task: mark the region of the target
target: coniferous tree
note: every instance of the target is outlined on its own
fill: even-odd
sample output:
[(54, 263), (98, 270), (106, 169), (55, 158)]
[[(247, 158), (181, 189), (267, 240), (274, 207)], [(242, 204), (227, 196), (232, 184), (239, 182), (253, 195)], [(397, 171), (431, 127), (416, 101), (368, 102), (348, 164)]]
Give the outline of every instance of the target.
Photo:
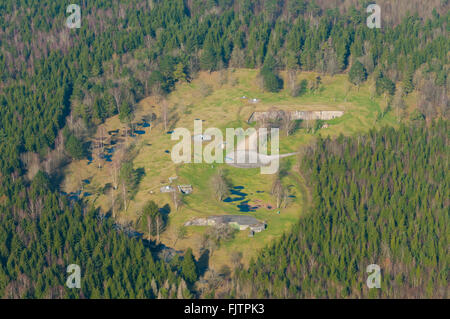
[(355, 61), (350, 69), (349, 74), (349, 79), (353, 84), (358, 86), (367, 79), (367, 74), (366, 70), (363, 65), (359, 61)]
[(188, 284), (192, 284), (197, 280), (198, 276), (197, 268), (196, 263), (194, 257), (192, 253), (192, 249), (188, 248), (185, 253), (183, 260), (181, 264), (181, 272), (183, 277), (186, 281)]

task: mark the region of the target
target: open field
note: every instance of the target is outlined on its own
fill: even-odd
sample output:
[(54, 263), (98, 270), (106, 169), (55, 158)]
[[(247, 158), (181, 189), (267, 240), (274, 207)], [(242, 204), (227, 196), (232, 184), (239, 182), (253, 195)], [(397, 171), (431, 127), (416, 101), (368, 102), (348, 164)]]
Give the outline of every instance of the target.
[[(282, 159), (281, 164), (291, 167), (287, 176), (283, 178), (283, 184), (289, 188), (291, 202), (277, 214), (278, 209), (260, 208), (253, 212), (241, 212), (237, 207), (238, 202), (219, 202), (214, 199), (209, 179), (219, 168), (223, 168), (234, 186), (243, 186), (250, 204), (261, 203), (275, 207), (275, 201), (270, 192), (274, 175), (261, 175), (259, 169), (240, 169), (221, 164), (174, 164), (166, 150), (170, 151), (175, 143), (166, 132), (180, 126), (193, 131), (194, 118), (203, 120), (203, 130), (209, 127), (224, 129), (228, 127), (249, 127), (246, 121), (253, 111), (265, 111), (274, 107), (285, 110), (344, 110), (344, 116), (327, 122), (330, 126), (313, 133), (302, 128), (287, 137), (280, 131), (280, 154), (298, 151), (300, 146), (309, 144), (318, 134), (334, 136), (341, 134), (353, 134), (387, 124), (395, 125), (397, 121), (392, 111), (377, 121), (378, 116), (385, 105), (383, 97), (374, 97), (373, 83), (369, 81), (358, 89), (347, 82), (347, 75), (323, 76), (321, 88), (315, 93), (307, 93), (298, 97), (291, 97), (287, 89), (277, 93), (263, 92), (258, 84), (258, 70), (239, 69), (210, 73), (203, 73), (192, 82), (179, 85), (167, 98), (171, 116), (178, 121), (170, 121), (167, 131), (159, 120), (145, 129), (145, 134), (127, 139), (129, 144), (135, 143), (133, 164), (135, 168), (143, 168), (145, 172), (135, 196), (125, 211), (118, 212), (116, 218), (121, 222), (136, 221), (147, 200), (153, 200), (160, 206), (169, 204), (171, 208), (169, 224), (166, 231), (161, 236), (161, 242), (180, 251), (191, 246), (198, 257), (202, 235), (207, 228), (195, 226), (188, 227), (186, 238), (176, 240), (176, 231), (180, 225), (195, 217), (226, 214), (247, 214), (267, 222), (268, 226), (266, 230), (250, 238), (247, 231), (241, 231), (231, 240), (222, 245), (211, 254), (210, 265), (218, 269), (221, 265), (230, 264), (230, 252), (235, 251), (243, 252), (243, 263), (247, 264), (254, 253), (290, 228), (305, 211), (307, 203), (307, 182), (303, 180), (298, 168), (297, 156)], [(101, 189), (108, 183), (112, 183), (111, 164), (105, 161), (100, 169), (97, 164), (98, 159), (94, 157), (93, 162), (88, 165), (86, 160), (74, 162), (66, 168), (63, 189), (68, 193), (77, 191), (82, 187), (84, 178), (91, 182), (83, 187), (83, 192), (92, 193), (85, 200), (106, 212), (111, 209), (111, 200), (109, 194), (102, 194)], [(184, 204), (178, 211), (174, 210), (170, 195), (160, 193), (159, 188), (168, 184), (168, 178), (178, 176), (174, 184), (192, 184), (194, 192), (184, 197)], [(139, 102), (135, 115), (137, 121), (154, 111), (160, 119), (160, 103), (151, 96)], [(104, 126), (106, 131), (121, 129), (122, 125), (117, 116), (107, 120)], [(299, 80), (305, 78), (312, 81), (318, 74), (304, 72), (299, 74)], [(260, 99), (258, 103), (252, 104), (241, 96)]]

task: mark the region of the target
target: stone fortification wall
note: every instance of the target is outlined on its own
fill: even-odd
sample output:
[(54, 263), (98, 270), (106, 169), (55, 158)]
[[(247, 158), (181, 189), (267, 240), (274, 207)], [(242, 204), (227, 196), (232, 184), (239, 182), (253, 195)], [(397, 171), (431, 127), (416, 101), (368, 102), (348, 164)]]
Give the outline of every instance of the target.
[(292, 120), (330, 120), (339, 117), (343, 116), (344, 112), (342, 111), (291, 111), (275, 110), (277, 111), (257, 112), (253, 112), (248, 121), (249, 123), (257, 121), (268, 120), (275, 120), (281, 118), (284, 114), (288, 113)]

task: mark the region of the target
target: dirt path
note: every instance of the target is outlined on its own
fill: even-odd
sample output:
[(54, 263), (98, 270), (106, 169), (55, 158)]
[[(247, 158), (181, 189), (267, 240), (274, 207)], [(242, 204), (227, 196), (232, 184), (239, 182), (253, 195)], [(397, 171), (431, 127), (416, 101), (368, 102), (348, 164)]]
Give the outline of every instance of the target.
[(262, 154), (258, 152), (258, 131), (255, 130), (252, 134), (246, 137), (237, 144), (236, 151), (232, 150), (232, 151), (226, 154), (225, 161), (229, 165), (240, 168), (256, 168), (269, 165), (273, 160), (295, 155), (298, 153), (296, 152), (284, 154), (276, 154), (272, 155)]

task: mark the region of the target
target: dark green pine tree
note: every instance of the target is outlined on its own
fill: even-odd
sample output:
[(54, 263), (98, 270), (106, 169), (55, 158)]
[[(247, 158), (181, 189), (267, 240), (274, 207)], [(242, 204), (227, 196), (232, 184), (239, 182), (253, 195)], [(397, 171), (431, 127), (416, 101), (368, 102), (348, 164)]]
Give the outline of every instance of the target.
[(181, 264), (181, 272), (183, 277), (188, 284), (193, 284), (198, 278), (197, 268), (196, 263), (194, 257), (192, 253), (192, 249), (188, 248), (185, 253), (184, 258)]
[(358, 86), (363, 82), (365, 81), (367, 77), (367, 73), (365, 68), (364, 68), (363, 64), (358, 61), (355, 61), (352, 65), (352, 66), (349, 72), (349, 79), (351, 83)]
[(376, 90), (378, 95), (380, 95), (386, 92), (387, 93), (392, 96), (395, 92), (395, 85), (393, 81), (386, 77), (385, 77), (383, 73), (381, 72), (379, 77), (377, 78), (376, 83)]
[(201, 68), (210, 72), (214, 71), (216, 67), (216, 55), (212, 46), (206, 46), (204, 49), (203, 53), (200, 60), (201, 66)]
[(121, 106), (119, 116), (120, 121), (123, 123), (128, 123), (132, 121), (134, 116), (132, 107), (131, 107), (130, 103), (124, 101)]
[(84, 147), (82, 142), (72, 134), (70, 134), (67, 139), (65, 144), (65, 148), (70, 157), (74, 159), (80, 159), (84, 157), (85, 153)]
[(409, 67), (406, 71), (403, 80), (403, 85), (404, 93), (407, 94), (411, 93), (414, 89), (413, 79), (414, 73), (414, 71), (412, 67)]
[(268, 55), (265, 61), (260, 73), (263, 79), (263, 81), (264, 89), (270, 92), (277, 92), (281, 90), (283, 86), (283, 82), (281, 78), (277, 75), (276, 70), (276, 61), (273, 57), (272, 55)]

